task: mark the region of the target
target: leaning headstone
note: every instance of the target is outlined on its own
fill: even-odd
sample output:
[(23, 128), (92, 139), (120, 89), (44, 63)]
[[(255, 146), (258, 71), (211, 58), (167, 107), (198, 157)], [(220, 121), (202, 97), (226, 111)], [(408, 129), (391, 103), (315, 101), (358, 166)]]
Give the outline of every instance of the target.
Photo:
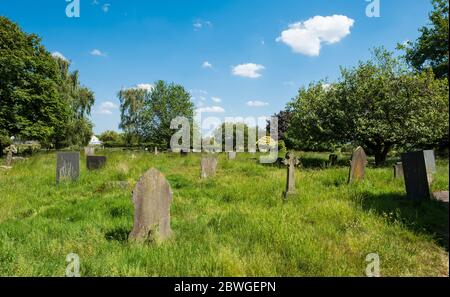
[(216, 158), (212, 156), (202, 156), (201, 163), (201, 178), (204, 179), (209, 178), (207, 177), (212, 177), (215, 175), (217, 166), (217, 158)]
[(284, 193), (285, 200), (286, 199), (290, 198), (288, 197), (297, 193), (295, 185), (295, 167), (300, 163), (298, 159), (293, 153), (290, 152), (286, 154), (286, 158), (283, 160), (283, 164), (287, 166), (287, 173), (286, 190)]
[(365, 152), (363, 148), (359, 147), (353, 152), (352, 157), (350, 163), (350, 169), (349, 178), (348, 182), (350, 183), (363, 180), (365, 177), (365, 170), (367, 163), (367, 157)]
[(4, 167), (9, 168), (7, 167), (11, 167), (12, 162), (13, 158), (13, 154), (17, 154), (17, 148), (13, 145), (11, 145), (9, 146), (2, 151), (6, 154), (5, 162), (4, 163)]
[(75, 180), (79, 177), (80, 169), (80, 152), (58, 152), (57, 155), (56, 178), (58, 183), (65, 180)]
[(403, 170), (403, 166), (402, 162), (397, 162), (394, 166), (394, 178), (396, 179), (403, 178), (404, 176)]
[(423, 154), (423, 151), (413, 152), (407, 153), (402, 155), (402, 160), (404, 176), (405, 183), (407, 195), (408, 199), (413, 200), (419, 201), (426, 200), (430, 199), (430, 192), (424, 153)]
[(129, 236), (129, 240), (133, 240), (138, 242), (153, 241), (157, 242), (168, 238), (172, 232), (170, 224), (170, 207), (172, 200), (172, 191), (170, 186), (163, 174), (156, 169), (152, 168), (144, 174), (136, 185), (132, 194), (134, 206), (134, 226)]
[(103, 156), (87, 156), (86, 159), (86, 165), (88, 170), (94, 170), (103, 168), (105, 166), (107, 159), (107, 157)]
[(95, 155), (95, 147), (91, 146), (88, 146), (84, 148), (85, 156), (91, 156)]
[(229, 160), (233, 160), (237, 158), (236, 157), (237, 153), (235, 152), (228, 152), (228, 158)]
[(338, 158), (339, 157), (335, 154), (330, 154), (329, 156), (328, 165), (331, 166), (335, 166), (337, 162)]

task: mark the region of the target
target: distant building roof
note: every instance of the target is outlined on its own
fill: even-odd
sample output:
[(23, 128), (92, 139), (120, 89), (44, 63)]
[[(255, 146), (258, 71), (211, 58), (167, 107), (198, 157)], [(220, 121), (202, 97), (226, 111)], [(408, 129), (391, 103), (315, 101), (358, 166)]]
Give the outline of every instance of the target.
[(90, 146), (101, 145), (104, 143), (102, 142), (94, 135), (91, 137), (91, 141), (90, 139), (89, 144)]

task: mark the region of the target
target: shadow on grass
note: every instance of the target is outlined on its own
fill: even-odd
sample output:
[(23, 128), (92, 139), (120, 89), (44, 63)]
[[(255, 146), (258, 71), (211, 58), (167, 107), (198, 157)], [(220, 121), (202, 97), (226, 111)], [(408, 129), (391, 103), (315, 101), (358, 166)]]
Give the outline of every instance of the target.
[(123, 243), (127, 242), (129, 233), (131, 232), (131, 229), (129, 229), (124, 227), (121, 227), (111, 230), (106, 233), (105, 234), (105, 239), (109, 241), (117, 241)]
[(415, 232), (431, 234), (437, 240), (438, 244), (442, 246), (448, 251), (449, 249), (449, 214), (448, 203), (432, 200), (420, 202), (412, 201), (408, 200), (405, 195), (394, 193), (380, 195), (366, 192), (361, 200), (361, 204), (364, 210), (371, 210), (393, 222), (398, 220), (411, 230)]

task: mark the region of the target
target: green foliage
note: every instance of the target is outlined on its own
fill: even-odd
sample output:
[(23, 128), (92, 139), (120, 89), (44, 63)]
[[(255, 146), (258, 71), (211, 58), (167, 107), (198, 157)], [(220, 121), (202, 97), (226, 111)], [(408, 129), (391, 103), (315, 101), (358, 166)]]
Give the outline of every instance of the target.
[(349, 142), (362, 145), (367, 150), (375, 155), (377, 164), (384, 162), (388, 153), (394, 145), (403, 146), (410, 145), (418, 148), (436, 143), (448, 134), (449, 122), (448, 84), (447, 79), (436, 79), (431, 71), (426, 71), (422, 73), (409, 73), (403, 64), (390, 53), (380, 47), (374, 51), (374, 56), (370, 61), (360, 62), (358, 66), (348, 69), (342, 69), (340, 78), (338, 82), (328, 87), (324, 87), (322, 82), (312, 84), (307, 88), (302, 88), (297, 97), (287, 106), (294, 114), (291, 126), (290, 135), (301, 141), (308, 143), (323, 143), (344, 144)]
[(0, 17), (0, 130), (22, 139), (40, 141), (45, 147), (52, 146), (61, 147), (75, 145), (82, 145), (87, 143), (92, 133), (92, 125), (87, 118), (94, 103), (94, 95), (92, 91), (85, 87), (80, 86), (78, 79), (78, 72), (69, 72), (69, 62), (58, 58), (53, 58), (49, 52), (41, 45), (39, 37), (33, 34), (26, 34), (15, 24), (4, 17)]
[[(244, 147), (239, 149), (240, 150), (248, 151), (249, 143), (256, 145), (258, 134), (258, 129), (254, 127), (251, 127), (244, 123), (239, 123), (225, 122), (213, 132), (216, 138), (222, 137), (222, 151), (225, 151), (225, 147), (226, 141), (230, 142), (233, 141), (233, 151), (237, 151), (238, 149), (236, 145), (238, 140), (237, 137), (237, 130), (243, 131), (243, 143)], [(232, 136), (232, 140), (226, 133), (227, 130), (233, 130)], [(249, 135), (254, 135), (254, 139), (249, 139)]]
[(408, 42), (407, 44), (399, 45), (399, 48), (404, 49), (406, 54), (406, 58), (410, 65), (418, 71), (422, 71), (430, 66), (438, 78), (444, 77), (448, 77), (448, 67), (449, 51), (448, 47), (449, 41), (449, 5), (447, 0), (432, 0), (434, 10), (429, 14), (430, 24), (419, 29), (421, 35), (415, 42)]
[(40, 38), (33, 34), (26, 34), (15, 24), (4, 17), (0, 17), (0, 130), (7, 131), (9, 135), (20, 136), (24, 138), (42, 141), (48, 141), (55, 133), (57, 127), (64, 126), (70, 115), (70, 110), (61, 97), (58, 90), (60, 83), (56, 62), (40, 43)]
[(278, 156), (279, 158), (283, 158), (284, 159), (286, 155), (287, 151), (287, 149), (284, 141), (283, 140), (279, 140), (278, 143), (278, 153), (279, 151)]
[(115, 131), (108, 130), (104, 132), (99, 136), (99, 140), (102, 141), (104, 146), (107, 147), (117, 147), (124, 146), (125, 144), (124, 135), (119, 133)]
[(177, 117), (187, 117), (192, 125), (193, 119), (193, 104), (190, 100), (190, 95), (181, 85), (169, 84), (163, 81), (158, 81), (151, 91), (136, 88), (121, 90), (118, 95), (121, 105), (121, 119), (120, 128), (125, 131), (125, 140), (129, 143), (134, 143), (151, 142), (165, 148), (169, 148), (171, 138), (174, 132), (170, 127), (171, 121)]

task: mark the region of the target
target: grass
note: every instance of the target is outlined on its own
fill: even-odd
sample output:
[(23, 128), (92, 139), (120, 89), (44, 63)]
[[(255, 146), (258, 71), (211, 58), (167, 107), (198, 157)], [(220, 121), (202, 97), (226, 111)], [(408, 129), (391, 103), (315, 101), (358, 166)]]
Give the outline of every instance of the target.
[[(184, 157), (166, 154), (155, 155), (144, 152), (105, 151), (100, 153), (108, 156), (108, 163), (105, 169), (90, 172), (86, 170), (83, 155), (80, 180), (56, 186), (55, 179), (56, 158), (54, 153), (40, 154), (25, 161), (15, 163), (12, 170), (0, 170), (0, 276), (65, 276), (66, 256), (73, 252), (81, 257), (81, 276), (364, 276), (367, 263), (364, 258), (370, 253), (378, 253), (381, 258), (381, 276), (448, 276), (448, 209), (434, 201), (417, 204), (405, 199), (403, 180), (393, 180), (393, 168), (368, 168), (366, 182), (347, 186), (348, 167), (325, 168), (321, 165), (328, 157), (324, 154), (301, 154), (303, 167), (296, 172), (298, 195), (283, 203), (282, 194), (285, 185), (286, 169), (258, 164), (254, 155), (238, 154), (237, 160), (229, 161), (221, 154), (216, 177), (206, 180), (200, 180), (200, 155), (194, 154)], [(155, 167), (165, 174), (175, 194), (171, 209), (173, 237), (162, 244), (142, 244), (130, 243), (126, 240), (133, 223), (133, 206), (131, 200), (131, 192), (138, 178), (151, 167)], [(448, 190), (448, 160), (440, 160), (433, 190)], [(130, 185), (124, 188), (110, 182), (127, 180)]]

